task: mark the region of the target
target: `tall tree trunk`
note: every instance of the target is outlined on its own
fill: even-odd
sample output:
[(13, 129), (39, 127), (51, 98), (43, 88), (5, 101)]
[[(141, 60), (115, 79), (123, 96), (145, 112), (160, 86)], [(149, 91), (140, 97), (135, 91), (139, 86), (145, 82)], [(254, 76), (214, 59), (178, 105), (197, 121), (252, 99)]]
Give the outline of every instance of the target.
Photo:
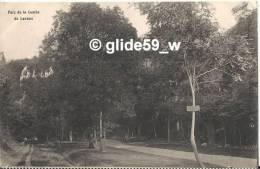
[(141, 134), (141, 129), (142, 125), (140, 123), (137, 127), (137, 134), (140, 138)]
[(69, 135), (70, 142), (73, 142), (73, 133), (71, 129)]
[(241, 131), (242, 130), (238, 129), (239, 139), (239, 144), (240, 148), (242, 144), (242, 140)]
[(169, 145), (170, 142), (170, 114), (168, 114), (167, 125), (167, 139)]
[(184, 131), (185, 132), (183, 125), (183, 123), (181, 119), (180, 121), (180, 131), (182, 139), (186, 139), (185, 135)]
[(210, 145), (214, 145), (215, 143), (215, 128), (214, 124), (212, 120), (210, 120), (205, 123), (207, 131), (208, 144)]
[(65, 140), (64, 139), (64, 128), (65, 127), (61, 126), (61, 141)]
[(58, 124), (56, 125), (55, 126), (55, 133), (56, 139), (58, 142), (59, 138), (59, 128)]
[(47, 133), (46, 137), (46, 141), (48, 145), (49, 143), (49, 137)]
[(102, 137), (102, 132), (103, 134), (102, 127), (102, 110), (100, 113), (100, 151), (103, 152), (103, 148)]
[(104, 126), (103, 128), (103, 136), (102, 147), (102, 151), (105, 152), (106, 148), (106, 130)]
[(62, 133), (61, 135), (62, 131), (62, 126), (61, 117), (61, 113), (59, 113), (59, 142), (61, 146), (62, 138)]
[(93, 130), (94, 134), (94, 140), (96, 146), (97, 144), (97, 139), (96, 128), (94, 126), (94, 132)]
[[(204, 164), (201, 161), (199, 157), (199, 155), (197, 149), (195, 138), (195, 127), (196, 117), (196, 113), (194, 110), (192, 113), (192, 117), (191, 132), (190, 139), (194, 154), (196, 159), (199, 163), (202, 168), (205, 168)], [(196, 82), (193, 82), (192, 77), (189, 77), (191, 90), (192, 96), (192, 105), (195, 106), (196, 106), (195, 93), (195, 88), (194, 83)]]
[(227, 135), (226, 126), (224, 126), (224, 147), (228, 146), (227, 145)]
[(154, 138), (157, 138), (156, 125), (154, 124), (153, 126)]
[(103, 138), (106, 139), (106, 131), (104, 127), (103, 134)]

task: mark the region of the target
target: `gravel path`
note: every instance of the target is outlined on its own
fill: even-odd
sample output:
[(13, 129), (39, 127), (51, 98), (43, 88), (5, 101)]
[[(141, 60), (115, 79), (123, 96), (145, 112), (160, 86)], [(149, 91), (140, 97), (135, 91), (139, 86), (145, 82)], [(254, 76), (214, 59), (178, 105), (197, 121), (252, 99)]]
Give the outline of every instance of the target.
[[(106, 146), (114, 148), (123, 149), (144, 153), (168, 157), (172, 158), (176, 158), (190, 160), (195, 160), (194, 154), (191, 152), (178, 151), (174, 150), (155, 148), (129, 145), (123, 144), (117, 141), (111, 140), (107, 140), (106, 142)], [(239, 157), (227, 156), (221, 155), (217, 155), (199, 154), (201, 159), (203, 162), (218, 165), (225, 167), (229, 167), (240, 168), (244, 167), (251, 168), (256, 168), (257, 166), (257, 160), (255, 159)]]
[(34, 147), (33, 146), (32, 144), (29, 149), (29, 152), (25, 159), (25, 166), (31, 166), (31, 156), (33, 152)]
[(30, 153), (30, 145), (26, 145), (26, 146), (21, 147), (18, 152), (20, 152), (21, 155), (22, 153), (22, 155), (19, 162), (18, 161), (17, 166), (26, 166), (26, 160), (28, 156)]

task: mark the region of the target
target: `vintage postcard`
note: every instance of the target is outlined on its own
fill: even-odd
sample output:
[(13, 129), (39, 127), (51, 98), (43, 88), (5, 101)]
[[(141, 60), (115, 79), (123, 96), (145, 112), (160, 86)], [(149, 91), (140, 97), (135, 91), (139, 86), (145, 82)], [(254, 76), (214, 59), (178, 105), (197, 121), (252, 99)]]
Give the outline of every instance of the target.
[(192, 168), (258, 168), (258, 98), (257, 1), (207, 1), (133, 2), (129, 1), (95, 2), (0, 2), (0, 168), (74, 167), (143, 168), (147, 167)]

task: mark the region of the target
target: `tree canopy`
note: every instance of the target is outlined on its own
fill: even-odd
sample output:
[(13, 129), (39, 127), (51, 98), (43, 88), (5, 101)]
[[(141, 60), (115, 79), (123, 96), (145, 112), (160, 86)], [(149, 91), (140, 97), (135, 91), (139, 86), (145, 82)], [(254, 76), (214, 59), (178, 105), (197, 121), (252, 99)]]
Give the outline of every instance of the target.
[[(195, 139), (200, 143), (207, 142), (211, 144), (239, 144), (237, 137), (241, 137), (242, 144), (256, 144), (245, 137), (253, 137), (257, 129), (247, 124), (256, 123), (257, 115), (257, 79), (256, 10), (243, 12), (244, 8), (238, 8), (233, 11), (237, 15), (237, 24), (225, 32), (221, 32), (217, 23), (212, 20), (213, 15), (207, 3), (175, 2), (155, 3), (137, 3), (137, 7), (143, 15), (146, 15), (150, 30), (143, 38), (137, 37), (137, 32), (119, 7), (103, 8), (94, 3), (72, 3), (69, 12), (57, 11), (52, 27), (42, 42), (39, 52), (39, 56), (34, 58), (7, 62), (0, 63), (0, 75), (1, 83), (0, 97), (1, 123), (18, 139), (23, 137), (36, 135), (42, 140), (68, 140), (71, 130), (76, 139), (84, 139), (99, 128), (99, 120), (100, 112), (103, 113), (105, 131), (111, 136), (122, 137), (126, 135), (149, 138), (166, 138), (172, 136), (172, 140), (188, 140), (191, 120), (190, 113), (186, 112), (186, 106), (192, 104), (192, 90), (196, 96), (196, 104), (201, 105), (201, 110), (198, 114), (196, 129), (200, 129)], [(98, 38), (104, 43), (118, 39), (127, 39), (141, 40), (145, 38), (158, 39), (162, 48), (167, 48), (167, 41), (182, 41), (180, 50), (166, 55), (158, 56), (158, 52), (137, 51), (119, 52), (112, 54), (107, 54), (105, 50), (93, 51), (89, 49), (89, 41), (94, 38)], [(28, 73), (22, 81), (20, 77), (25, 67)], [(246, 119), (245, 126), (239, 126), (239, 120)], [(243, 132), (242, 136), (237, 136), (238, 130)]]

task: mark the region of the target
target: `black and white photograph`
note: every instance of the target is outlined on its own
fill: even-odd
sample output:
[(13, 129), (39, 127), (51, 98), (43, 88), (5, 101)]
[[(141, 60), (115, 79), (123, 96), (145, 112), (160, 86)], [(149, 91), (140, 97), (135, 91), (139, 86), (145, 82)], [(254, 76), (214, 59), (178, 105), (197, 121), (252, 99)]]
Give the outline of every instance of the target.
[(0, 2), (0, 168), (75, 167), (142, 168), (146, 167), (193, 168), (258, 168), (258, 59), (257, 2), (253, 0), (247, 1), (209, 1), (157, 1), (133, 2), (129, 1), (93, 2)]

